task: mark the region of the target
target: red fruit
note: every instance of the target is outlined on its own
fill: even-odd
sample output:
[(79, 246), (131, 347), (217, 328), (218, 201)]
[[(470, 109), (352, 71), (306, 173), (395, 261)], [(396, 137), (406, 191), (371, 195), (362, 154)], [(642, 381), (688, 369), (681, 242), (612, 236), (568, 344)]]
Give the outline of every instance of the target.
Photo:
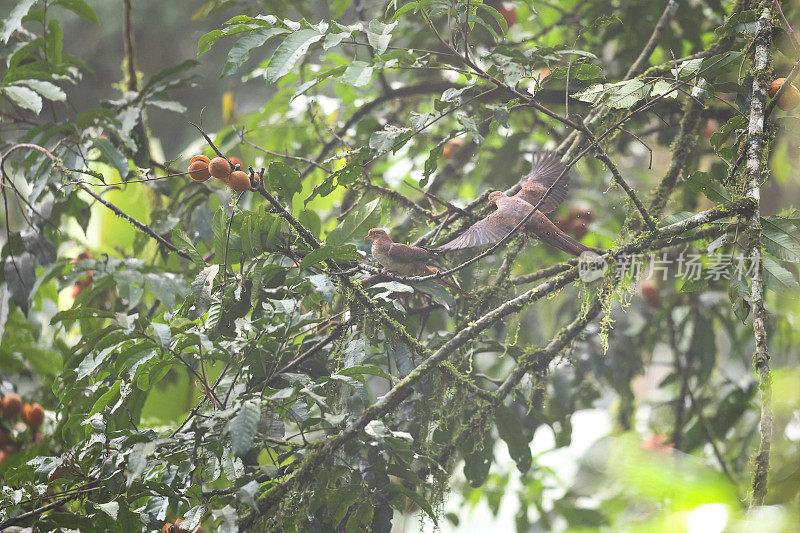
[(646, 280), (641, 283), (640, 292), (643, 297), (650, 307), (658, 307), (660, 299), (659, 291), (657, 285), (651, 280)]
[(0, 450), (0, 467), (11, 454), (11, 453), (5, 450)]
[(707, 140), (710, 140), (710, 137), (719, 129), (720, 125), (717, 120), (712, 118), (707, 120), (704, 128), (702, 132), (702, 136)]
[(552, 72), (550, 68), (546, 68), (539, 69), (538, 74), (539, 72), (539, 80), (542, 81), (549, 76)]
[(189, 175), (192, 180), (196, 182), (203, 182), (210, 178), (211, 176), (209, 169), (209, 164), (203, 161), (198, 160), (190, 164), (188, 168)]
[(443, 147), (442, 156), (444, 159), (448, 159), (452, 157), (459, 148), (463, 145), (465, 141), (461, 138), (454, 138), (447, 141)]
[(172, 533), (172, 529), (173, 525), (172, 523), (166, 523), (162, 528), (162, 533)]
[(515, 7), (511, 6), (506, 6), (506, 4), (501, 4), (498, 10), (505, 20), (509, 28), (514, 25), (517, 21), (517, 11)]
[(210, 162), (210, 160), (207, 156), (203, 155), (196, 155), (190, 159), (190, 164), (195, 162), (198, 161), (203, 161), (207, 166)]
[(16, 417), (19, 415), (22, 408), (22, 403), (21, 398), (16, 394), (12, 393), (5, 396), (2, 401), (3, 409), (3, 418), (8, 420)]
[(232, 170), (228, 162), (225, 158), (217, 157), (211, 160), (208, 166), (211, 176), (221, 180), (226, 181), (231, 174)]
[(34, 403), (33, 405), (27, 404), (23, 410), (22, 419), (34, 432), (42, 425), (44, 418), (44, 410), (40, 404)]
[(228, 185), (234, 190), (240, 192), (246, 191), (250, 189), (250, 180), (248, 174), (240, 170), (232, 172), (230, 176), (227, 181)]
[(240, 170), (244, 170), (244, 165), (242, 161), (238, 158), (234, 156), (230, 158), (230, 162), (234, 167), (234, 169), (238, 168)]
[[(800, 105), (800, 91), (797, 87), (790, 83), (790, 87), (784, 92), (777, 104), (782, 110), (791, 110)], [(771, 98), (778, 92), (786, 80), (786, 78), (778, 78), (772, 82), (768, 91)]]
[(73, 286), (72, 291), (72, 295), (73, 299), (77, 298), (80, 293), (92, 282), (93, 276), (93, 271), (87, 271), (84, 276), (77, 281)]

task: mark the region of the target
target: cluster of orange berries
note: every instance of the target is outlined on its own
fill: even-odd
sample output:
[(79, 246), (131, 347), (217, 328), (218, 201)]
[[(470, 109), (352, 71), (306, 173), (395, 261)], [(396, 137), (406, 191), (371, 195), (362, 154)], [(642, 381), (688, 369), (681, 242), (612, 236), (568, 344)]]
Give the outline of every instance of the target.
[(226, 184), (235, 191), (240, 192), (250, 190), (251, 186), (249, 175), (242, 170), (243, 164), (241, 160), (235, 157), (228, 159), (221, 157), (217, 157), (210, 159), (203, 155), (195, 155), (190, 161), (188, 169), (189, 175), (192, 180), (196, 182), (204, 182), (212, 177), (218, 179)]
[(189, 530), (180, 528), (179, 525), (184, 521), (181, 519), (177, 519), (174, 524), (167, 522), (162, 528), (162, 533), (206, 533), (201, 525), (190, 531)]
[[(13, 392), (4, 396), (0, 402), (0, 418), (5, 422), (13, 422), (17, 417), (21, 417), (23, 423), (29, 427), (34, 434), (42, 424), (44, 420), (44, 409), (40, 404), (36, 403), (23, 405), (21, 397)], [(0, 422), (0, 466), (11, 455), (15, 454), (14, 440), (10, 431)], [(24, 430), (25, 425), (21, 425), (20, 430)]]

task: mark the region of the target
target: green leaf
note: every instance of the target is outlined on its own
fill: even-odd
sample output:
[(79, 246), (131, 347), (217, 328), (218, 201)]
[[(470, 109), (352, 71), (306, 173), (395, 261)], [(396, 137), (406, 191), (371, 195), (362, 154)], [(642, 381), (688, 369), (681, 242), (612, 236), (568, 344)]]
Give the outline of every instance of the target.
[(195, 307), (197, 316), (202, 316), (207, 312), (211, 304), (213, 284), (215, 278), (219, 270), (219, 265), (214, 264), (204, 268), (197, 276), (190, 286), (195, 296)]
[(724, 186), (716, 180), (708, 173), (699, 171), (692, 173), (686, 181), (690, 188), (696, 192), (704, 194), (707, 198), (716, 203), (724, 202), (732, 200), (730, 194)]
[(797, 297), (797, 291), (800, 290), (800, 286), (791, 272), (780, 264), (774, 259), (768, 256), (763, 256), (763, 272), (765, 285), (774, 292), (786, 296)]
[(508, 34), (508, 26), (507, 22), (503, 16), (498, 10), (491, 6), (482, 3), (478, 3), (477, 6), (480, 9), (484, 11), (491, 16), (500, 28), (503, 34)]
[(366, 85), (370, 82), (374, 67), (371, 65), (363, 61), (352, 61), (346, 69), (341, 79), (345, 82), (357, 87), (360, 87)]
[(57, 19), (52, 19), (48, 22), (47, 29), (47, 33), (45, 41), (45, 45), (48, 61), (52, 64), (58, 65), (62, 63), (63, 57), (63, 31), (59, 22)]
[(12, 34), (22, 28), (22, 19), (28, 12), (35, 2), (37, 0), (17, 0), (16, 5), (9, 15), (7, 16), (0, 32), (0, 40), (5, 45), (8, 41)]
[(243, 403), (236, 416), (230, 423), (229, 431), (231, 439), (232, 450), (235, 456), (241, 456), (247, 453), (251, 448), (261, 414), (259, 406), (256, 402), (251, 400)]
[(679, 290), (685, 293), (693, 292), (697, 292), (705, 289), (708, 285), (708, 280), (701, 278), (696, 279), (692, 278), (685, 278), (682, 283)]
[(29, 88), (16, 85), (11, 85), (0, 88), (1, 91), (13, 101), (18, 106), (32, 111), (36, 114), (40, 113), (42, 106), (42, 98), (35, 92)]
[(773, 216), (768, 218), (761, 218), (761, 222), (763, 239), (766, 251), (780, 260), (795, 262), (800, 261), (800, 230), (790, 221), (778, 216)]
[(0, 285), (0, 341), (2, 341), (3, 336), (10, 309), (10, 294), (6, 283), (2, 282)]
[(66, 95), (62, 89), (54, 84), (43, 80), (21, 80), (18, 85), (24, 85), (34, 90), (42, 96), (53, 101), (66, 101)]
[(55, 6), (60, 6), (73, 12), (83, 19), (94, 23), (95, 25), (100, 26), (97, 15), (93, 8), (84, 0), (57, 0), (50, 5)]
[(483, 443), (479, 447), (464, 454), (464, 458), (465, 462), (463, 471), (465, 476), (473, 488), (480, 487), (487, 479), (493, 456), (491, 449), (491, 443)]
[(212, 229), (214, 236), (214, 263), (221, 265), (225, 260), (225, 254), (228, 231), (228, 220), (223, 209), (218, 209), (215, 213), (212, 222)]
[(130, 171), (129, 167), (128, 160), (118, 148), (112, 144), (110, 140), (102, 138), (96, 138), (92, 140), (92, 145), (100, 151), (100, 156), (99, 161), (108, 164), (117, 170), (121, 179), (125, 179)]
[(328, 235), (325, 242), (329, 245), (341, 245), (353, 240), (363, 240), (368, 230), (379, 225), (381, 216), (380, 200), (376, 198), (370, 202), (357, 208), (353, 211), (335, 228)]
[(341, 522), (347, 514), (350, 506), (356, 502), (362, 494), (362, 489), (360, 485), (352, 484), (333, 489), (328, 491), (326, 498), (327, 506), (330, 517), (334, 527), (338, 527)]
[(405, 496), (414, 502), (433, 520), (434, 524), (438, 524), (437, 517), (428, 501), (421, 495), (414, 491), (409, 489), (404, 486), (397, 483), (392, 483), (390, 488)]
[(352, 0), (333, 0), (333, 4), (330, 8), (331, 19), (337, 19), (342, 16), (346, 9), (352, 4)]
[(525, 473), (530, 469), (532, 462), (532, 457), (529, 446), (528, 440), (522, 432), (522, 424), (518, 418), (511, 409), (502, 404), (498, 406), (495, 415), (495, 421), (500, 438), (506, 443), (510, 455), (515, 461), (520, 472)]
[(347, 521), (345, 528), (345, 533), (355, 533), (363, 531), (375, 531), (369, 527), (373, 518), (374, 508), (372, 504), (368, 503), (363, 504), (358, 506), (356, 510), (350, 516)]
[(108, 318), (114, 318), (115, 314), (109, 311), (85, 307), (80, 307), (59, 312), (54, 315), (50, 322), (51, 326), (59, 322), (69, 320), (93, 318), (99, 319)]
[(265, 77), (267, 84), (271, 85), (279, 79), (290, 72), (299, 59), (304, 56), (311, 45), (322, 39), (324, 35), (315, 29), (301, 29), (287, 37), (275, 51), (270, 61), (265, 73)]
[(287, 33), (287, 29), (272, 27), (274, 28), (265, 28), (256, 30), (250, 34), (239, 39), (229, 52), (227, 59), (222, 72), (223, 76), (230, 75), (236, 72), (249, 57), (249, 54), (252, 49), (262, 46), (266, 41), (275, 36)]
[(191, 256), (192, 260), (196, 265), (201, 266), (205, 265), (203, 258), (196, 248), (187, 234), (182, 230), (176, 227), (172, 232), (172, 241), (178, 249), (186, 252)]
[(267, 184), (270, 189), (282, 197), (285, 201), (290, 202), (293, 196), (301, 191), (302, 187), (299, 174), (297, 171), (282, 161), (275, 161), (269, 164), (267, 175)]
[(348, 262), (357, 260), (359, 256), (354, 247), (350, 245), (346, 246), (336, 246), (326, 245), (318, 249), (312, 251), (304, 257), (299, 266), (300, 270), (310, 267), (327, 260), (342, 261)]

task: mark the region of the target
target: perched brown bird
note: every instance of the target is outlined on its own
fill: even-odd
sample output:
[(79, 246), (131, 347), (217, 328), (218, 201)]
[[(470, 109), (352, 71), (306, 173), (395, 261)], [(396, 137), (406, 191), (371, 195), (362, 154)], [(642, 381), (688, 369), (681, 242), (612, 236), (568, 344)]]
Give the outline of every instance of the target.
[[(533, 206), (517, 196), (509, 197), (501, 191), (495, 191), (490, 194), (488, 199), (489, 203), (496, 205), (497, 209), (486, 217), (474, 224), (453, 240), (439, 247), (433, 251), (449, 251), (496, 243), (504, 238), (533, 210)], [(562, 231), (542, 213), (537, 210), (528, 219), (522, 230), (528, 235), (575, 256), (590, 249), (574, 239)], [(523, 184), (523, 189), (527, 189), (538, 184), (528, 181)]]
[(566, 198), (568, 193), (570, 177), (559, 157), (555, 152), (543, 151), (533, 154), (533, 159), (531, 171), (520, 179), (520, 184), (524, 186), (514, 197), (521, 199), (535, 206), (550, 187), (557, 181), (556, 185), (539, 208), (540, 212), (546, 213), (554, 211)]
[[(372, 240), (371, 250), (373, 259), (388, 270), (406, 276), (425, 276), (437, 273), (438, 269), (425, 264), (434, 256), (430, 251), (420, 247), (407, 245), (393, 242), (385, 230), (377, 227), (370, 230), (364, 240)], [(468, 296), (460, 287), (445, 279), (435, 279), (437, 283), (455, 290)]]

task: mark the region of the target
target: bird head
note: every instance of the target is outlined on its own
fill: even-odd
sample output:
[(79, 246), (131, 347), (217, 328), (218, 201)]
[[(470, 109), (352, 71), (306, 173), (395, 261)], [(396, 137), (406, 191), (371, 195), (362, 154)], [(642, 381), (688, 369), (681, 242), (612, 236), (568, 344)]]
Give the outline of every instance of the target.
[(384, 238), (388, 239), (389, 237), (387, 233), (384, 229), (378, 228), (370, 229), (365, 238), (365, 240), (376, 240)]
[(491, 204), (497, 205), (497, 201), (501, 198), (502, 198), (506, 196), (504, 192), (500, 191), (493, 191), (488, 197), (488, 203)]

